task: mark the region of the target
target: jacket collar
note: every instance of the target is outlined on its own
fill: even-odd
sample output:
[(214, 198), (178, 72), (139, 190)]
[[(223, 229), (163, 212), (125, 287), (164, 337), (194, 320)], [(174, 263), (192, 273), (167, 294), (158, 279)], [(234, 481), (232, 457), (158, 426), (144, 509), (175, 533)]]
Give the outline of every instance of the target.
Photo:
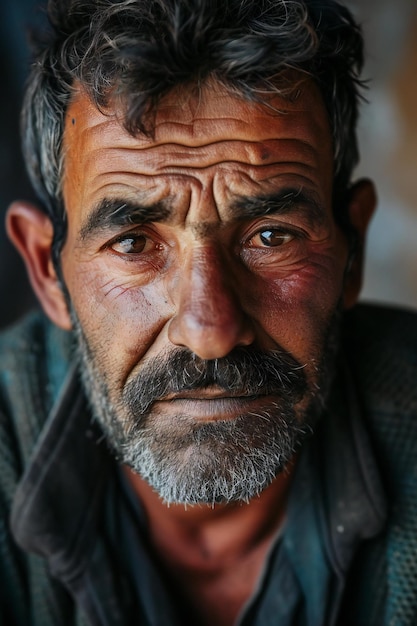
[(342, 366), (339, 382), (334, 385), (327, 409), (318, 426), (314, 437), (301, 456), (290, 496), (288, 512), (288, 525), (284, 538), (284, 542), (305, 599), (308, 625), (336, 623), (348, 574), (358, 547), (362, 541), (376, 536), (384, 529), (387, 517), (386, 502), (375, 460), (361, 415), (356, 392), (347, 367)]
[(101, 433), (91, 420), (79, 382), (75, 366), (69, 373), (62, 391), (45, 425), (28, 467), (16, 491), (11, 514), (11, 529), (16, 541), (24, 550), (35, 553), (47, 559), (53, 575), (67, 582), (78, 576), (87, 561), (92, 545), (91, 534), (94, 530), (98, 509), (110, 466), (110, 459)]

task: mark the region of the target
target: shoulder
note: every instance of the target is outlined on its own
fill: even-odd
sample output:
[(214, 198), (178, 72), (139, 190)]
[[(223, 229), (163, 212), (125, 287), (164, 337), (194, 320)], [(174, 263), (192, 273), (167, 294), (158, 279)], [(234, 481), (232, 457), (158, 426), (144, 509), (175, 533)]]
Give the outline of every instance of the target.
[(17, 357), (16, 350), (22, 350), (25, 352), (19, 356), (35, 355), (53, 346), (59, 351), (63, 348), (67, 351), (70, 340), (69, 334), (61, 330), (48, 319), (45, 314), (40, 311), (33, 311), (14, 324), (8, 327), (0, 332), (0, 346), (1, 352), (0, 371), (4, 370), (6, 366), (11, 364), (10, 358), (13, 362), (13, 354)]
[(374, 408), (383, 411), (402, 411), (417, 414), (417, 313), (397, 308), (368, 305), (360, 305), (345, 315), (343, 334), (345, 350), (358, 388), (363, 396), (372, 401)]
[(363, 418), (372, 443), (373, 450), (386, 495), (388, 516), (385, 529), (381, 535), (362, 545), (350, 577), (348, 601), (345, 607), (347, 615), (356, 613), (354, 618), (342, 623), (369, 624), (385, 624), (383, 615), (390, 615), (390, 623), (415, 624), (417, 577), (417, 570), (413, 565), (417, 560), (417, 545), (415, 538), (417, 519), (417, 319), (416, 313), (393, 308), (360, 305), (345, 316), (344, 333), (345, 350), (356, 389)]
[(40, 311), (36, 311), (29, 314), (13, 325), (0, 332), (0, 383), (4, 382), (7, 378), (17, 373), (26, 376), (31, 367), (47, 371), (53, 381), (55, 372), (62, 376), (62, 367), (67, 368), (68, 361), (71, 357), (71, 335), (59, 329)]
[[(39, 557), (26, 554), (17, 545), (10, 531), (9, 515), (21, 477), (29, 463), (43, 426), (65, 380), (71, 358), (71, 337), (51, 324), (42, 313), (32, 313), (13, 326), (0, 333), (0, 578), (3, 584), (0, 590), (0, 622), (25, 624), (30, 622), (30, 608), (35, 597), (38, 608), (41, 607), (46, 623), (64, 623), (64, 612), (69, 615), (70, 607), (66, 592), (50, 577), (45, 564)], [(36, 594), (31, 582), (36, 581)]]
[(415, 349), (417, 345), (417, 311), (385, 306), (366, 304), (361, 304), (344, 314), (344, 337), (354, 342), (357, 346), (361, 345), (367, 352), (387, 346), (392, 347), (397, 345), (397, 353), (403, 349)]
[(63, 384), (71, 359), (71, 337), (56, 327), (40, 311), (30, 314), (14, 325), (0, 333), (0, 426), (4, 436), (8, 433), (14, 437), (24, 457), (28, 453), (55, 401)]
[(410, 503), (405, 482), (409, 483), (412, 489), (417, 491), (417, 314), (399, 309), (366, 305), (357, 307), (346, 316), (344, 330), (345, 351), (356, 390), (360, 408), (368, 430), (389, 497), (393, 502), (404, 497), (405, 507)]

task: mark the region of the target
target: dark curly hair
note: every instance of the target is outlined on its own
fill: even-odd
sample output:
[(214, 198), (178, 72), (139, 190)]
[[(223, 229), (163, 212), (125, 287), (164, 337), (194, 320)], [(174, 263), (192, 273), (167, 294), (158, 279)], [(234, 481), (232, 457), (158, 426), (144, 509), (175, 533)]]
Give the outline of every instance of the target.
[(328, 113), (333, 135), (334, 161), (335, 216), (341, 223), (344, 219), (343, 202), (358, 155), (355, 133), (361, 84), (360, 77), (363, 61), (363, 42), (360, 30), (347, 9), (333, 0), (49, 0), (48, 9), (51, 31), (38, 48), (27, 87), (22, 117), (24, 152), (30, 177), (40, 199), (54, 225), (53, 261), (57, 267), (66, 232), (66, 220), (61, 189), (64, 156), (62, 146), (65, 113), (74, 92), (74, 83), (81, 84), (98, 107), (105, 107), (116, 96), (126, 109), (125, 126), (130, 133), (152, 133), (152, 120), (160, 99), (177, 85), (198, 84), (211, 77), (246, 99), (261, 100), (273, 94), (283, 95), (283, 74), (290, 68), (312, 77), (320, 88)]

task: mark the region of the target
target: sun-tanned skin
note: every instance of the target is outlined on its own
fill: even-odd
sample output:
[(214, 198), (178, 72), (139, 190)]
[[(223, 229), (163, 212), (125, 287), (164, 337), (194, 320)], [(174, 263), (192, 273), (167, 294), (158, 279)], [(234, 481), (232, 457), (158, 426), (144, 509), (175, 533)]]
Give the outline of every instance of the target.
[[(347, 278), (348, 242), (334, 220), (332, 203), (333, 153), (328, 119), (319, 91), (311, 82), (305, 81), (296, 100), (271, 99), (270, 106), (246, 102), (213, 83), (204, 86), (198, 95), (183, 89), (164, 98), (157, 112), (154, 138), (129, 136), (112, 111), (100, 113), (80, 90), (67, 111), (64, 140), (65, 160), (63, 192), (68, 219), (68, 236), (62, 252), (62, 271), (73, 306), (113, 401), (117, 401), (124, 386), (147, 359), (183, 346), (205, 360), (227, 356), (234, 347), (253, 344), (268, 351), (280, 345), (304, 365), (309, 386), (314, 389), (325, 329), (341, 301), (348, 307), (355, 303), (360, 284), (359, 271)], [(231, 626), (253, 590), (271, 541), (283, 518), (291, 471), (281, 475), (251, 503), (183, 508), (180, 504), (167, 507), (139, 476), (126, 469), (126, 474), (146, 508), (153, 547), (192, 604), (200, 624)], [(180, 409), (199, 421), (233, 419), (242, 411), (261, 408), (270, 398), (228, 398), (223, 390), (212, 389), (165, 398), (154, 408), (162, 425), (171, 421)], [(362, 235), (371, 212), (373, 196), (366, 185), (359, 188), (351, 204), (350, 217)], [(62, 328), (71, 328), (71, 319), (58, 292), (37, 287), (49, 316)], [(15, 219), (26, 211), (15, 207)]]
[[(202, 95), (198, 106), (168, 98), (158, 110), (154, 140), (130, 137), (113, 117), (103, 115), (80, 94), (69, 108), (65, 134), (64, 200), (68, 215), (68, 237), (61, 256), (65, 281), (90, 346), (94, 348), (113, 391), (119, 389), (141, 361), (176, 346), (186, 346), (203, 359), (225, 357), (235, 346), (256, 343), (264, 349), (273, 348), (277, 341), (310, 369), (324, 324), (340, 299), (348, 247), (332, 216), (332, 155), (331, 138), (325, 111), (317, 91), (310, 88), (293, 105), (277, 100), (277, 107), (288, 110), (283, 115), (212, 90)], [(84, 234), (92, 209), (105, 198), (145, 205), (165, 202), (170, 217), (136, 228), (130, 224), (98, 227)], [(306, 191), (322, 209), (323, 220), (309, 219), (313, 208), (294, 201), (285, 214), (241, 219), (233, 204), (245, 197), (273, 195), (289, 189)], [(137, 231), (147, 237), (145, 248), (137, 254), (116, 241)], [(272, 248), (262, 244), (258, 234), (273, 227), (284, 233), (282, 245)], [(62, 322), (70, 328), (70, 318)]]

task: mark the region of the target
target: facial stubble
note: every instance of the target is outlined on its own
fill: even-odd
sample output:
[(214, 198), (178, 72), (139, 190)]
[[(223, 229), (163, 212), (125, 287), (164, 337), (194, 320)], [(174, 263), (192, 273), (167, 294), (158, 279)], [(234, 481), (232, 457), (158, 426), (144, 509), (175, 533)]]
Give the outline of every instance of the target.
[[(283, 349), (266, 353), (251, 347), (236, 349), (225, 358), (208, 361), (200, 359), (185, 349), (178, 349), (143, 363), (115, 399), (111, 394), (97, 359), (73, 310), (72, 315), (83, 385), (94, 416), (99, 423), (116, 458), (142, 476), (166, 503), (207, 504), (248, 501), (260, 494), (288, 464), (307, 436), (311, 434), (317, 420), (322, 412), (332, 379), (333, 364), (338, 343), (339, 314), (334, 313), (324, 332), (320, 359), (309, 367), (316, 372), (314, 384), (307, 381), (307, 364), (301, 364)], [(243, 393), (248, 397), (263, 397), (267, 399), (261, 410), (245, 412), (232, 419), (202, 421), (189, 414), (170, 412), (169, 420), (158, 411), (159, 399), (184, 391), (207, 389), (215, 387), (233, 394)]]

